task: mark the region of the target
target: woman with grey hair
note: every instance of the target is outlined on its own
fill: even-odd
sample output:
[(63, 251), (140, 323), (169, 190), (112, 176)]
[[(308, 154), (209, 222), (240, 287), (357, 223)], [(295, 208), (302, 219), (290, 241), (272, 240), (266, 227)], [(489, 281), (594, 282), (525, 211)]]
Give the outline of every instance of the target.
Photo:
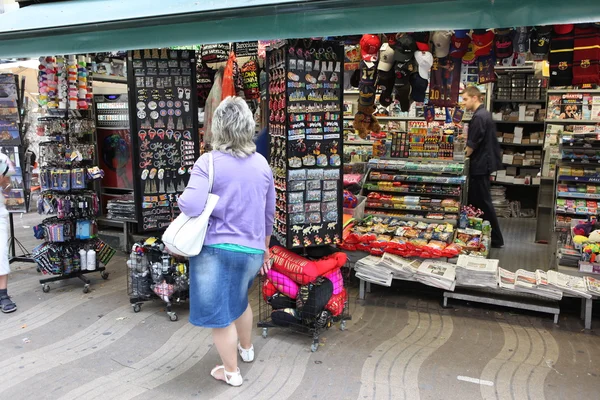
[[(236, 97), (227, 97), (215, 110), (212, 122), (212, 140), (214, 172), (214, 182), (212, 192), (220, 197), (211, 217), (203, 248), (199, 255), (190, 259), (190, 322), (198, 326), (212, 328), (213, 340), (223, 363), (210, 371), (213, 377), (233, 386), (240, 386), (243, 382), (237, 360), (238, 352), (244, 362), (251, 362), (255, 359), (252, 341), (253, 314), (248, 302), (248, 292), (258, 272), (266, 274), (270, 267), (268, 247), (273, 228), (275, 205), (275, 192), (272, 172), (265, 158), (257, 153), (254, 141), (255, 124), (251, 111), (243, 99)], [(200, 215), (204, 208), (209, 190), (208, 173), (208, 154), (203, 154), (194, 165), (188, 185), (178, 201), (179, 207), (184, 214), (191, 217)]]

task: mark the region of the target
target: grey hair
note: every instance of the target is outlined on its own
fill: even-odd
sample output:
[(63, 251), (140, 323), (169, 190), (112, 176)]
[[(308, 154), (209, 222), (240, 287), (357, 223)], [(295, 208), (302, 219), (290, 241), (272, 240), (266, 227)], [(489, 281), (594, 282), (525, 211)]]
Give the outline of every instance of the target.
[(256, 153), (256, 146), (254, 142), (255, 130), (256, 125), (251, 111), (246, 102), (241, 97), (228, 97), (222, 101), (213, 114), (212, 129), (212, 148), (217, 151), (229, 154), (237, 158), (244, 158)]

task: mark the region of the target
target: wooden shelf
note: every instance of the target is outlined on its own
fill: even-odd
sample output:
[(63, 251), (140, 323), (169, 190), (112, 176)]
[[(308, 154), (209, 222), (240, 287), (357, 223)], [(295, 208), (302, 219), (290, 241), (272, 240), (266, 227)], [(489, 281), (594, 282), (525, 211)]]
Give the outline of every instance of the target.
[(508, 124), (523, 124), (536, 125), (540, 125), (544, 124), (544, 122), (534, 121), (508, 121), (498, 120), (494, 120), (495, 123)]

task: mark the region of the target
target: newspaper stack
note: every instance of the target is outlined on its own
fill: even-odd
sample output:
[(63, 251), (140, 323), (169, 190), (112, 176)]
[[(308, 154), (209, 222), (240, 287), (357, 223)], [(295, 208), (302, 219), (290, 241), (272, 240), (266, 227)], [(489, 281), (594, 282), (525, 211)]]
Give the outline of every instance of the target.
[(503, 289), (511, 290), (515, 290), (515, 282), (516, 278), (515, 273), (509, 271), (502, 268), (498, 268), (498, 273), (497, 282), (499, 287)]
[(426, 260), (421, 263), (415, 276), (418, 281), (424, 284), (440, 288), (446, 290), (454, 291), (456, 283), (455, 279), (456, 277), (455, 265), (444, 262)]
[(562, 248), (560, 248), (558, 252), (559, 256), (559, 264), (563, 266), (574, 267), (578, 267), (581, 259), (581, 253), (577, 250)]
[(418, 269), (421, 264), (421, 260), (409, 260), (399, 256), (387, 253), (384, 253), (379, 265), (382, 267), (387, 268), (393, 275), (397, 279), (408, 280), (412, 281), (416, 280), (415, 275)]
[(492, 203), (498, 217), (508, 218), (511, 217), (511, 210), (509, 201), (506, 198), (506, 186), (501, 186), (493, 185), (490, 190), (492, 199)]
[(600, 280), (589, 276), (584, 277), (586, 285), (586, 289), (588, 293), (595, 297), (600, 297)]
[[(562, 299), (562, 292), (555, 289), (549, 286), (544, 271), (539, 270), (535, 272), (532, 272), (520, 269), (515, 273), (516, 277), (514, 287), (516, 291), (545, 297), (557, 300)], [(544, 272), (543, 276), (537, 273), (538, 272)]]
[(490, 260), (479, 257), (464, 255), (459, 255), (456, 266), (456, 281), (457, 285), (462, 286), (497, 288), (498, 264), (499, 260)]
[(553, 270), (547, 271), (548, 280), (548, 284), (556, 289), (560, 290), (564, 293), (580, 297), (591, 298), (592, 296), (587, 290), (585, 281), (583, 277), (573, 276), (562, 273)]
[(355, 276), (362, 280), (384, 286), (391, 286), (393, 276), (389, 269), (380, 266), (381, 258), (374, 256), (368, 256), (362, 259), (361, 259), (355, 263)]

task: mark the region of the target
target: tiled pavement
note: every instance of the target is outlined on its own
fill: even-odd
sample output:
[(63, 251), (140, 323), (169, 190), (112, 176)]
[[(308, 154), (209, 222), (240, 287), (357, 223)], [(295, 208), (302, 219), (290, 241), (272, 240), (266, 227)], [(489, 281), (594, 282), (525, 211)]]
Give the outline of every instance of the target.
[[(140, 313), (133, 313), (127, 297), (124, 256), (118, 256), (109, 266), (111, 276), (107, 282), (93, 275), (92, 293), (82, 294), (80, 282), (73, 281), (53, 285), (51, 293), (43, 294), (33, 265), (16, 265), (8, 289), (20, 308), (15, 314), (0, 315), (0, 367), (0, 399), (180, 399), (184, 398), (225, 399), (598, 399), (600, 395), (600, 338), (593, 332), (584, 332), (576, 315), (561, 314), (560, 325), (554, 325), (548, 316), (454, 303), (457, 308), (443, 309), (439, 306), (440, 295), (435, 290), (406, 284), (388, 288), (376, 288), (364, 303), (356, 300), (357, 290), (352, 288), (352, 319), (344, 332), (334, 328), (324, 334), (318, 352), (311, 354), (309, 338), (273, 328), (265, 340), (256, 329), (257, 359), (252, 365), (240, 365), (246, 381), (241, 388), (231, 388), (210, 378), (209, 372), (219, 360), (208, 330), (192, 327), (187, 321), (187, 307), (178, 307), (179, 321), (169, 322), (159, 303), (145, 304)], [(33, 216), (16, 219), (17, 237), (27, 237)], [(257, 310), (258, 294), (253, 292), (250, 301)]]

